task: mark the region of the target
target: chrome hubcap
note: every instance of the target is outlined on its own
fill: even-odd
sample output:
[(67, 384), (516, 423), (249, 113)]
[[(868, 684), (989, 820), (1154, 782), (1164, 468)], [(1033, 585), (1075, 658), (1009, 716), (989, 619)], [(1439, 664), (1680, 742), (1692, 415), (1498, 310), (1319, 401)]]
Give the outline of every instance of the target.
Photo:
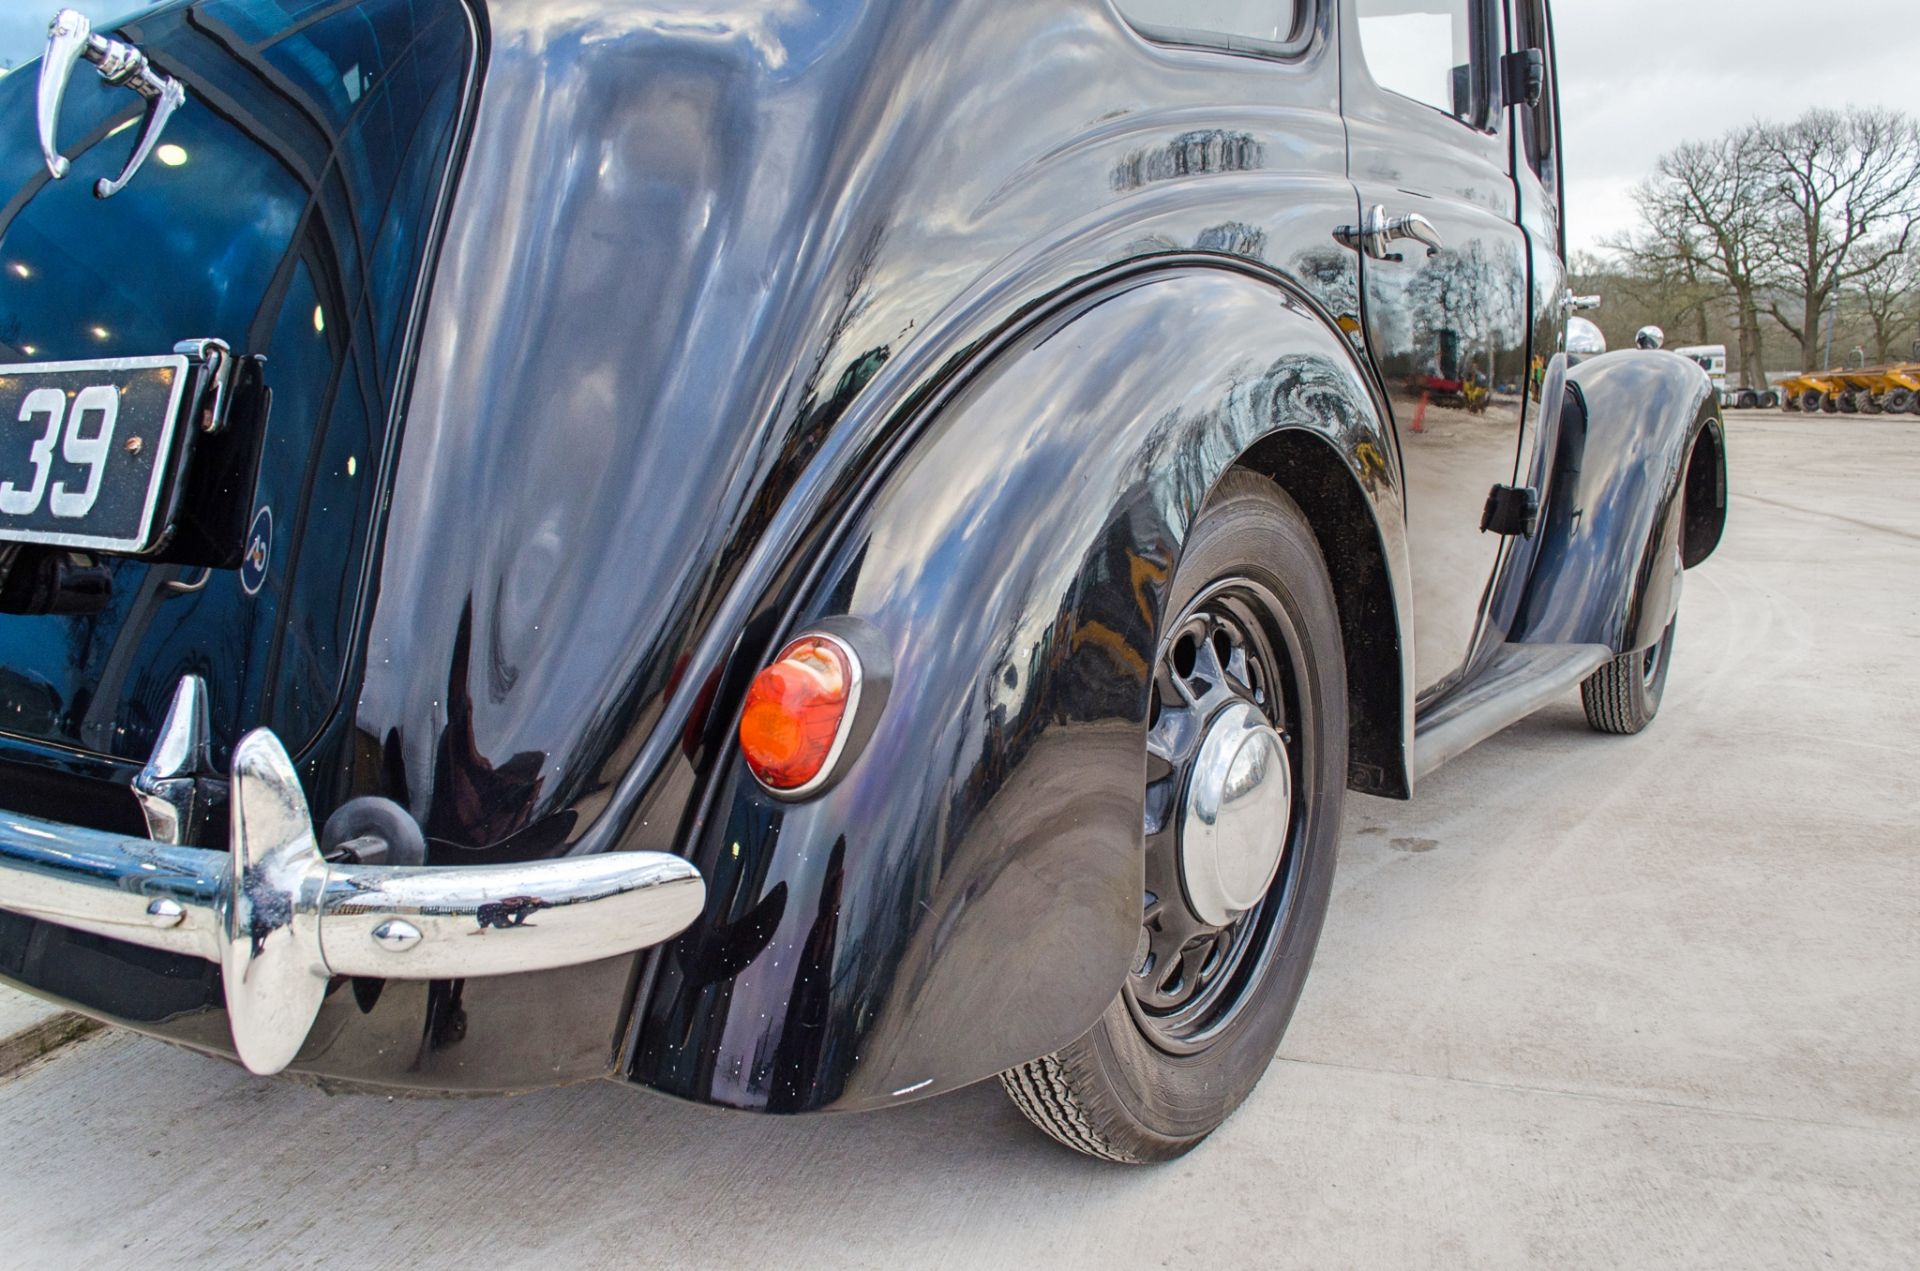
[(1225, 926), (1258, 903), (1270, 887), (1281, 860), (1293, 802), (1291, 764), (1279, 734), (1250, 702), (1241, 701), (1224, 708), (1209, 725), (1189, 780), (1179, 840), (1180, 865), (1186, 897), (1196, 916), (1209, 925)]

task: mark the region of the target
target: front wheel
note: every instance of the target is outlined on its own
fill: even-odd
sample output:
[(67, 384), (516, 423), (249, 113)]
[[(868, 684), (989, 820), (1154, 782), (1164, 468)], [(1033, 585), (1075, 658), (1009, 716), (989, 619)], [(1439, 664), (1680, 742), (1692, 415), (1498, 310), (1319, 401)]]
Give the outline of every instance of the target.
[(1118, 996), (1088, 1034), (1063, 1049), (1002, 1074), (1007, 1091), (1027, 1117), (1054, 1139), (1087, 1155), (1128, 1164), (1170, 1160), (1192, 1149), (1234, 1112), (1269, 1065), (1300, 996), (1323, 921), (1331, 884), (1347, 765), (1345, 667), (1335, 594), (1313, 530), (1298, 507), (1271, 481), (1237, 471), (1223, 480), (1192, 529), (1175, 574), (1153, 676), (1143, 759), (1144, 889), (1135, 963)]
[(1668, 677), (1677, 622), (1677, 615), (1652, 647), (1617, 657), (1592, 674), (1581, 686), (1582, 704), (1591, 727), (1605, 733), (1628, 735), (1640, 733), (1651, 723), (1659, 709)]

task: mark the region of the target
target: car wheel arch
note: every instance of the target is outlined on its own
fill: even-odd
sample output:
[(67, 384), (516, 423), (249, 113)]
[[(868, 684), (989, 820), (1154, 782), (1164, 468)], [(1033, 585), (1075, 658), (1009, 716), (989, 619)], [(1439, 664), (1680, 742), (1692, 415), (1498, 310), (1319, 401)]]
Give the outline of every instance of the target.
[(1242, 454), (1235, 466), (1271, 479), (1302, 508), (1315, 530), (1339, 601), (1349, 700), (1349, 787), (1365, 793), (1401, 799), (1410, 796), (1408, 736), (1411, 716), (1404, 654), (1406, 637), (1380, 527), (1348, 465), (1322, 434), (1298, 427), (1268, 435)]
[[(1139, 838), (1142, 795), (1135, 780), (1145, 723), (1145, 670), (1180, 541), (1219, 478), (1244, 462), (1343, 510), (1334, 542), (1345, 543), (1357, 500), (1378, 556), (1373, 586), (1355, 585), (1353, 613), (1403, 613), (1405, 533), (1397, 465), (1376, 386), (1340, 328), (1292, 289), (1242, 268), (1183, 260), (1079, 292), (1069, 312), (1039, 316), (987, 366), (964, 368), (862, 495), (786, 617), (766, 630), (776, 644), (819, 619), (853, 613), (894, 642), (895, 693), (870, 745), (818, 801), (776, 808), (725, 758), (692, 855), (709, 874), (711, 911), (649, 975), (627, 1066), (630, 1079), (699, 1101), (791, 1111), (877, 1106), (962, 1085), (1064, 1045), (1092, 1022), (1119, 988), (1138, 930), (1138, 863), (1113, 844)], [(697, 948), (703, 927), (745, 934), (764, 918), (767, 928), (744, 953)], [(1004, 985), (992, 1031), (966, 1017), (982, 976)], [(798, 1010), (808, 1016), (809, 1046), (781, 1043), (782, 1019)], [(773, 1055), (771, 1072), (753, 1074), (754, 1054)], [(1047, 966), (1052, 983), (1030, 984), (1032, 966)], [(851, 942), (863, 947), (860, 960), (834, 956)]]

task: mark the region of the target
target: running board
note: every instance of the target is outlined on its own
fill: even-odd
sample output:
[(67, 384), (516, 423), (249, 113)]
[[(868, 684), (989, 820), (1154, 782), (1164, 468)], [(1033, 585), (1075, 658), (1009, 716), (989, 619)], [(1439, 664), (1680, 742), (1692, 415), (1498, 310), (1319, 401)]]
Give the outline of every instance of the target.
[(1433, 703), (1416, 717), (1414, 768), (1416, 777), (1423, 776), (1571, 690), (1615, 656), (1609, 648), (1599, 645), (1511, 645), (1504, 645), (1476, 678)]

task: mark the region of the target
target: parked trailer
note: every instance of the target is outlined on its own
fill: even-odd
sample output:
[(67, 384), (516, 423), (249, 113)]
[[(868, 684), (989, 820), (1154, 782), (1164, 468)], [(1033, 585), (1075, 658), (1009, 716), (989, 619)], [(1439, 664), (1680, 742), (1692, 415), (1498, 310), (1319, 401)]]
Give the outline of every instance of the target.
[(1781, 396), (1776, 390), (1745, 388), (1731, 391), (1727, 385), (1727, 350), (1723, 344), (1679, 347), (1671, 351), (1698, 364), (1707, 372), (1722, 406), (1743, 409), (1763, 408), (1774, 409), (1781, 405)]
[(1874, 368), (1836, 369), (1790, 377), (1779, 384), (1787, 411), (1857, 414), (1907, 413), (1920, 414), (1920, 361)]

